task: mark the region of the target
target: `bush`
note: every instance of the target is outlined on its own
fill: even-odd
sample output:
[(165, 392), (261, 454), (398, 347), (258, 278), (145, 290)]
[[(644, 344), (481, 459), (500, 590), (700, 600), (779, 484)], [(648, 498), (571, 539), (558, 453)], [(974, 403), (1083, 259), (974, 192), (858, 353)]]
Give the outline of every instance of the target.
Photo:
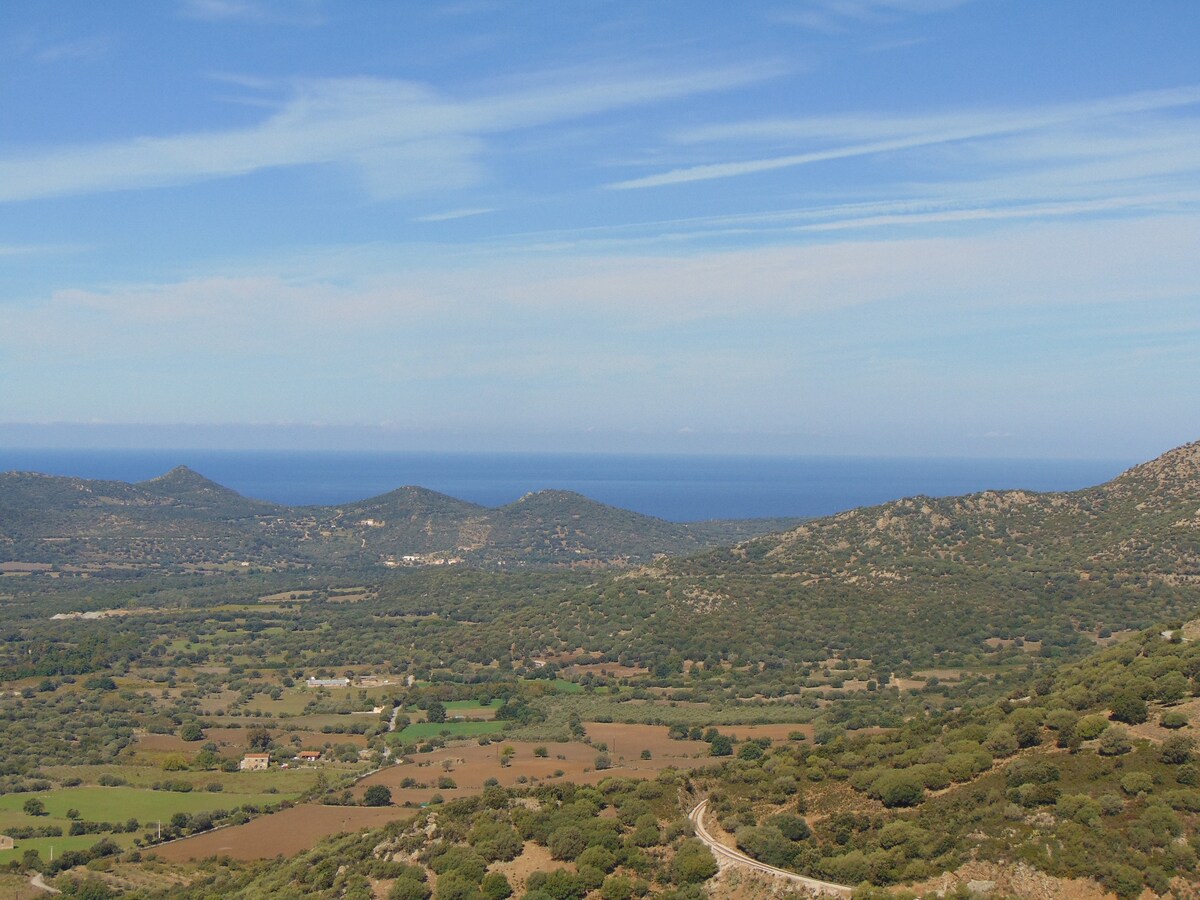
[(1080, 720), (1076, 726), (1076, 734), (1083, 740), (1091, 740), (1099, 737), (1109, 727), (1109, 723), (1103, 716), (1097, 715), (1087, 716)]
[(488, 874), (483, 878), (480, 888), (485, 900), (505, 900), (512, 895), (513, 891), (508, 879), (501, 873), (494, 872)]
[(1133, 693), (1123, 693), (1115, 698), (1112, 703), (1111, 718), (1116, 721), (1128, 724), (1142, 724), (1148, 719), (1148, 709), (1145, 700)]
[(696, 839), (688, 839), (683, 842), (671, 862), (671, 870), (672, 880), (681, 885), (698, 884), (715, 875), (718, 869), (717, 863), (708, 847)]
[(1164, 763), (1172, 765), (1182, 765), (1192, 760), (1192, 751), (1194, 747), (1194, 740), (1184, 735), (1171, 735), (1162, 744), (1159, 751), (1159, 759)]
[(1018, 750), (1019, 746), (1016, 734), (1012, 727), (1007, 725), (1000, 725), (993, 729), (984, 742), (984, 747), (998, 757), (1010, 756)]
[(582, 900), (587, 891), (576, 876), (565, 869), (560, 868), (549, 872), (541, 871), (532, 873), (527, 882), (528, 892), (525, 897), (541, 892), (554, 900)]
[(458, 871), (452, 871), (438, 877), (435, 900), (479, 900), (478, 881), (474, 881)]
[(567, 825), (557, 829), (550, 834), (547, 840), (547, 846), (550, 850), (553, 857), (560, 860), (575, 860), (587, 847), (587, 842), (580, 828), (573, 825)]
[(1132, 750), (1132, 744), (1125, 729), (1117, 727), (1112, 727), (1106, 730), (1099, 743), (1098, 752), (1104, 756), (1113, 756), (1122, 755)]
[(1173, 729), (1185, 728), (1189, 723), (1188, 717), (1183, 713), (1176, 711), (1166, 711), (1161, 714), (1159, 722), (1162, 728)]
[(878, 778), (872, 786), (871, 793), (879, 798), (885, 806), (891, 808), (915, 806), (924, 800), (925, 790), (923, 780), (914, 773), (897, 770), (888, 772)]
[(1149, 793), (1153, 790), (1154, 784), (1153, 778), (1147, 773), (1143, 772), (1132, 772), (1123, 776), (1120, 781), (1121, 788), (1126, 794), (1135, 795)]
[(363, 805), (377, 807), (388, 806), (392, 804), (392, 795), (390, 789), (383, 785), (375, 784), (369, 786), (365, 791), (363, 797)]

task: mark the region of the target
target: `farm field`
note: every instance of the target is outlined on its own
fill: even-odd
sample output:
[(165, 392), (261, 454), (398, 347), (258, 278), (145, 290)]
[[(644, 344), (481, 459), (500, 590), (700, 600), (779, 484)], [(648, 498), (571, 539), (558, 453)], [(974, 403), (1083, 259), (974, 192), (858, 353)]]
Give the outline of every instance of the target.
[(259, 817), (245, 824), (216, 830), (157, 847), (153, 851), (166, 860), (180, 862), (222, 855), (241, 860), (271, 859), (278, 855), (291, 856), (309, 848), (323, 838), (340, 833), (379, 826), (412, 815), (411, 811), (395, 807), (350, 807), (301, 804), (273, 815)]
[[(178, 813), (194, 814), (249, 805), (264, 806), (284, 799), (280, 794), (194, 791), (185, 793), (118, 786), (114, 787), (75, 787), (46, 792), (0, 795), (0, 832), (19, 827), (37, 827), (56, 826), (63, 830), (62, 837), (18, 839), (14, 849), (0, 852), (0, 864), (22, 857), (27, 850), (36, 849), (43, 858), (49, 859), (52, 852), (85, 849), (106, 838), (125, 848), (132, 847), (135, 839)], [(72, 820), (66, 815), (69, 810), (77, 810), (79, 819), (86, 822), (111, 822), (121, 824), (135, 818), (141, 826), (134, 831), (68, 835)], [(35, 816), (23, 812), (24, 803), (34, 798), (44, 804), (46, 814)]]
[[(164, 754), (179, 753), (187, 757), (193, 756), (200, 751), (203, 743), (211, 741), (217, 745), (217, 752), (225, 756), (239, 756), (247, 750), (249, 733), (247, 729), (211, 728), (206, 730), (204, 741), (190, 742), (184, 741), (175, 735), (151, 734), (138, 734), (134, 747), (136, 752), (141, 751)], [(273, 726), (269, 729), (279, 742), (295, 745), (298, 737), (297, 749), (317, 749), (343, 744), (365, 747), (368, 739), (362, 734), (327, 732)]]
[[(670, 740), (664, 726), (588, 723), (586, 729), (594, 744), (567, 742), (504, 741), (487, 745), (462, 744), (411, 756), (411, 762), (388, 767), (363, 779), (358, 786), (359, 794), (374, 783), (388, 786), (396, 804), (422, 804), (439, 792), (445, 800), (480, 792), (491, 777), (506, 787), (533, 781), (558, 780), (592, 783), (613, 776), (650, 778), (667, 767), (694, 768), (715, 763), (705, 742)], [(604, 753), (612, 765), (606, 769), (596, 770), (597, 757)], [(442, 777), (451, 778), (457, 787), (438, 790), (436, 786)], [(507, 747), (514, 751), (507, 765), (502, 764)], [(641, 752), (650, 749), (651, 759), (641, 759)], [(545, 757), (534, 755), (538, 747), (545, 749)], [(418, 786), (402, 786), (411, 778)], [(601, 742), (609, 746), (607, 752), (599, 749)]]
[(767, 738), (776, 742), (789, 740), (792, 735), (798, 733), (803, 734), (806, 741), (813, 741), (815, 730), (813, 725), (807, 724), (769, 723), (771, 724), (739, 725), (728, 725), (718, 726), (721, 733), (726, 734), (740, 741), (762, 738)]
[(485, 704), (475, 700), (451, 701), (444, 704), (448, 718), (491, 719), (495, 718), (495, 711), (502, 705), (502, 701), (497, 699)]
[[(193, 813), (249, 803), (261, 805), (280, 801), (281, 795), (261, 793), (246, 794), (200, 791), (184, 793), (172, 791), (158, 791), (121, 786), (117, 787), (83, 787), (63, 788), (47, 792), (0, 795), (0, 828), (18, 825), (69, 824), (67, 810), (77, 809), (81, 820), (123, 822), (130, 818), (136, 818), (143, 823), (169, 817), (177, 812)], [(21, 810), (28, 799), (38, 799), (45, 805), (47, 816), (29, 816)]]
[[(276, 767), (265, 771), (240, 771), (227, 773), (218, 771), (180, 771), (165, 773), (158, 769), (140, 765), (100, 765), (96, 766), (58, 766), (45, 768), (47, 776), (53, 778), (80, 778), (85, 785), (96, 786), (101, 776), (110, 775), (124, 779), (128, 784), (112, 787), (95, 787), (90, 789), (110, 792), (113, 797), (116, 792), (149, 787), (153, 784), (167, 780), (174, 782), (187, 782), (193, 786), (193, 793), (199, 792), (210, 793), (204, 789), (211, 783), (221, 784), (222, 790), (209, 795), (218, 799), (224, 796), (226, 800), (214, 805), (226, 807), (252, 801), (245, 798), (258, 795), (270, 796), (269, 803), (298, 796), (313, 786), (317, 779), (316, 770), (308, 768), (281, 769)], [(172, 791), (159, 791), (165, 796), (185, 797), (192, 794)], [(84, 789), (76, 787), (56, 790), (55, 795)], [(5, 800), (10, 801), (22, 795), (5, 795)], [(106, 799), (111, 794), (102, 794)]]
[(425, 722), (412, 723), (398, 732), (394, 732), (395, 738), (404, 741), (418, 740), (440, 736), (444, 733), (450, 738), (472, 737), (482, 735), (499, 733), (503, 728), (505, 723), (497, 721), (448, 721), (443, 723)]

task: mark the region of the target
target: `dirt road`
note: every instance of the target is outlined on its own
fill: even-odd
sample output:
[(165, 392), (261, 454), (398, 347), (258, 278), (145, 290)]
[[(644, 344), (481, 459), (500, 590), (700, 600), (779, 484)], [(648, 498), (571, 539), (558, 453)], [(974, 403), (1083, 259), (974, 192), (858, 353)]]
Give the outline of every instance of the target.
[(722, 867), (731, 865), (786, 879), (816, 894), (850, 898), (853, 891), (852, 887), (809, 878), (764, 864), (735, 849), (729, 848), (712, 837), (705, 827), (703, 819), (707, 802), (706, 798), (696, 805), (689, 814), (689, 818), (693, 824), (697, 837), (708, 846)]

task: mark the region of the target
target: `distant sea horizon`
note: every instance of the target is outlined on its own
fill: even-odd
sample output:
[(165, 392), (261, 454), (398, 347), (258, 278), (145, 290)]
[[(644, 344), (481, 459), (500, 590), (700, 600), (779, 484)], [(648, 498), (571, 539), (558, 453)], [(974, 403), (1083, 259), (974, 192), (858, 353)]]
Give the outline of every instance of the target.
[(1036, 491), (1074, 490), (1106, 482), (1138, 461), (1004, 458), (886, 458), (878, 457), (686, 455), (655, 454), (366, 452), (60, 449), (0, 449), (0, 472), (23, 471), (130, 482), (149, 480), (181, 464), (245, 496), (290, 505), (337, 505), (376, 496), (406, 485), (416, 485), (485, 506), (502, 506), (536, 490), (553, 489), (575, 491), (603, 503), (677, 522), (743, 518), (820, 516), (915, 495), (950, 496), (986, 490), (1021, 489)]

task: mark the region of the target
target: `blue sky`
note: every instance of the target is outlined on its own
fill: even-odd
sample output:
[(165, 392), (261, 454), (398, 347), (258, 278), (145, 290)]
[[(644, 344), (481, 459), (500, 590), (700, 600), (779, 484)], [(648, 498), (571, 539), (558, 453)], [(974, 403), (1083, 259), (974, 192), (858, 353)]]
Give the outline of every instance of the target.
[(1098, 0), (781, 0), (758, 3), (507, 2), (350, 3), (249, 0), (131, 0), (111, 4), (9, 0), (0, 6), (0, 444), (250, 445), (419, 449), (592, 450), (1138, 458), (1200, 436), (1200, 4), (1187, 0), (1139, 4)]

